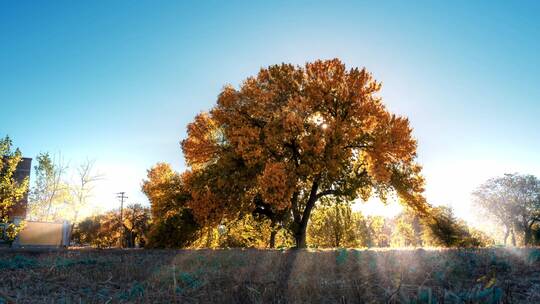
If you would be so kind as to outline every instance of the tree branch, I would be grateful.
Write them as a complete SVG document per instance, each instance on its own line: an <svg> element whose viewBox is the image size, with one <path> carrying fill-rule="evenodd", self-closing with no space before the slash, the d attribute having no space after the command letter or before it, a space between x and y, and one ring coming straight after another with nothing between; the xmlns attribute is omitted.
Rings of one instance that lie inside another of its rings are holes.
<svg viewBox="0 0 540 304"><path fill-rule="evenodd" d="M330 190L327 190L320 192L316 195L316 200L320 199L322 197L329 195L336 195L338 193L337 190L333 190L329 189Z"/></svg>

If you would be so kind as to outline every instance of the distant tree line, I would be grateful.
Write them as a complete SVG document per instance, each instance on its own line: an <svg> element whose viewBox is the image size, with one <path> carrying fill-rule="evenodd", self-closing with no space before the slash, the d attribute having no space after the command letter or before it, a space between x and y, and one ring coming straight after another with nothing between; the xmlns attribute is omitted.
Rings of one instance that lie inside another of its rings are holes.
<svg viewBox="0 0 540 304"><path fill-rule="evenodd" d="M148 235L149 228L152 223L149 208L141 206L140 204L132 204L123 209L123 223L120 222L120 210L114 210L101 214L90 216L82 220L76 225L72 235L72 241L73 245L88 245L99 248L120 247L134 248L135 247L145 247L148 239Z"/></svg>
<svg viewBox="0 0 540 304"><path fill-rule="evenodd" d="M327 248L346 247L457 247L476 247L493 245L494 241L482 232L469 226L464 222L455 218L451 209L447 207L436 207L435 211L440 219L437 227L433 227L434 223L427 222L413 212L405 210L393 218L378 216L364 216L359 212L353 212L349 204L336 204L332 206L320 206L315 211L308 230L308 242L311 247Z"/></svg>

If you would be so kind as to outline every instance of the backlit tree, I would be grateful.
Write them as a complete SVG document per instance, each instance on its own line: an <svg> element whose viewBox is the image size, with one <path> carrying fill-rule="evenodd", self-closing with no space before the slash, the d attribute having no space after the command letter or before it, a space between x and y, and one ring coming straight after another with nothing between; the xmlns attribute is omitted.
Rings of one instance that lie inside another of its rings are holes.
<svg viewBox="0 0 540 304"><path fill-rule="evenodd" d="M337 204L335 203L331 206L325 205L317 206L312 214L310 222L308 226L307 235L307 239L310 246L323 248L356 247L362 247L366 246L363 241L365 236L361 234L364 223L363 215L358 212L354 212L349 204Z"/></svg>
<svg viewBox="0 0 540 304"><path fill-rule="evenodd" d="M180 175L171 168L169 164L163 163L159 163L149 170L148 169L147 179L143 181L142 190L148 198L151 204L151 211L153 222L148 237L149 247L166 247L171 248L188 246L197 238L200 227L195 220L190 209L186 207L186 201L190 199L190 195L185 186Z"/></svg>
<svg viewBox="0 0 540 304"><path fill-rule="evenodd" d="M512 241L512 245L516 246L516 237L515 232L522 232L523 244L528 245L533 242L533 238L534 226L540 223L540 180L533 175L505 174L504 176L490 179L476 189L473 193L475 203L490 217L504 228L504 243L506 246L508 236L511 235Z"/></svg>
<svg viewBox="0 0 540 304"><path fill-rule="evenodd" d="M307 63L304 67L287 64L276 65L261 69L256 76L247 78L238 89L226 85L218 98L217 103L209 112L199 114L188 126L188 137L181 143L189 170L183 176L191 197L187 202L199 223L217 223L225 219L238 218L241 213L255 213L263 215L276 222L288 223L287 227L294 235L297 248L306 247L306 228L312 211L317 201L326 196L332 196L338 201L352 201L357 198L367 199L374 194L384 200L390 195L397 195L402 202L421 214L429 214L429 207L422 195L424 181L420 175L421 167L415 162L417 145L407 118L390 113L377 94L382 86L364 69L353 68L349 70L337 59Z"/></svg>

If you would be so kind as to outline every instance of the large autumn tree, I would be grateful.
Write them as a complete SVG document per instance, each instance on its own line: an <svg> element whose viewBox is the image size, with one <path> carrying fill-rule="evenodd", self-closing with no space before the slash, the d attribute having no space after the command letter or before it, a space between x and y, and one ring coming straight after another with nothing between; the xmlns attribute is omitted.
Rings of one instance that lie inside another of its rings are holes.
<svg viewBox="0 0 540 304"><path fill-rule="evenodd" d="M256 76L247 78L238 89L227 85L219 95L216 105L208 112L199 114L188 126L188 136L182 143L185 159L190 168L183 176L191 197L187 203L199 223L215 223L225 219L236 218L243 213L258 213L269 218L275 223L291 223L287 226L294 235L297 248L306 247L306 228L312 211L318 201L325 196L333 196L336 200L349 201L359 198L366 199L375 194L383 199L394 194L419 213L428 214L429 207L422 195L423 179L420 175L421 168L415 161L417 145L407 118L390 113L377 94L381 86L366 69L353 68L348 70L339 59L309 62L304 67L287 64L274 65L260 70Z"/></svg>

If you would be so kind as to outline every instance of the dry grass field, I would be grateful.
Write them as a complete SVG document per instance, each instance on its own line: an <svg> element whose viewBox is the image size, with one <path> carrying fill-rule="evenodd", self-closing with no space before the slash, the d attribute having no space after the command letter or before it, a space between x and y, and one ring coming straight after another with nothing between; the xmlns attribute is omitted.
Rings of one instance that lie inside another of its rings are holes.
<svg viewBox="0 0 540 304"><path fill-rule="evenodd" d="M496 248L492 249L458 249L436 250L413 249L393 250L274 250L237 249L223 250L71 250L52 252L0 251L0 303L540 303L540 249L532 248L507 249Z"/></svg>

